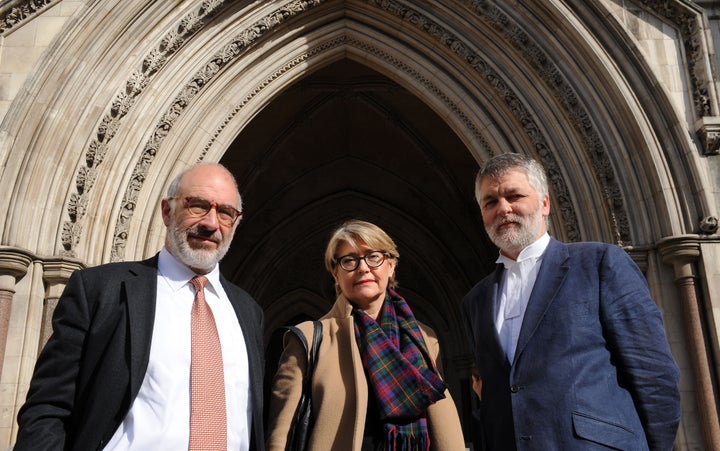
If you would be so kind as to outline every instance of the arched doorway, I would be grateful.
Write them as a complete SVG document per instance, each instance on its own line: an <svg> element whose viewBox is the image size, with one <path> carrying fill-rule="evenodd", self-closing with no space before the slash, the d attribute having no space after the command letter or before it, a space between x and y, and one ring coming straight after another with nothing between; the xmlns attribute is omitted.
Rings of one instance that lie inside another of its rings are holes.
<svg viewBox="0 0 720 451"><path fill-rule="evenodd" d="M8 388L2 402L16 410L23 398L41 334L44 302L58 293L72 268L154 255L163 243L163 227L156 210L171 177L197 160L223 161L236 171L246 197L247 217L222 271L256 295L268 313L268 340L278 326L305 317L317 317L327 309L333 292L319 259L330 229L345 218L363 217L383 226L401 245L400 283L422 319L435 327L444 343L452 388L461 407L471 397L461 371L466 368L457 303L466 289L490 269L493 252L485 240L472 197L472 178L476 165L497 152L523 152L542 159L550 171L554 206L553 234L565 241L591 239L622 244L641 263L663 312L686 382L683 395L690 406L678 442L698 443L695 382L706 381L710 396L717 377L717 341L712 302L718 297L707 276L717 258L717 235L697 237L697 219L716 216L717 194L709 182L717 164L714 128L718 107L710 76L701 9L686 2L620 2L609 0L574 2L295 0L265 2L161 2L100 0L82 4L32 70L2 121L0 207L3 253L22 257L3 269L3 294L12 298L11 333L2 375ZM714 373L698 371L688 362L684 312L672 275L695 269L704 313L694 337L711 349L696 360L709 359ZM656 60L643 54L635 31L659 34L669 50ZM672 60L686 49L692 61Z"/></svg>
<svg viewBox="0 0 720 451"><path fill-rule="evenodd" d="M470 355L465 338L459 305L463 295L493 267L496 251L487 242L473 194L473 183L477 165L465 146L435 113L399 84L356 62L342 59L305 77L273 100L240 133L220 160L238 176L246 213L234 243L223 263L224 274L252 293L265 309L268 350L268 380L272 377L279 352L274 337L277 329L302 317L316 319L328 310L334 300L334 285L323 264L324 248L333 229L346 219L361 218L377 224L387 231L398 244L401 256L398 269L399 291L406 298L420 320L433 327L440 339L444 364L451 389L459 395L466 382Z"/></svg>

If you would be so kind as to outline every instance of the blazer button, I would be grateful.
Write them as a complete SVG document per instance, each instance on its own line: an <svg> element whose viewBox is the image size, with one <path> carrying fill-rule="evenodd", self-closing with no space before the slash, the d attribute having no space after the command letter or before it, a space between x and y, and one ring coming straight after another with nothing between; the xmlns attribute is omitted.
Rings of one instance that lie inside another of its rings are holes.
<svg viewBox="0 0 720 451"><path fill-rule="evenodd" d="M510 389L511 393L515 393L519 392L520 388L518 385L513 384L513 385L510 386Z"/></svg>

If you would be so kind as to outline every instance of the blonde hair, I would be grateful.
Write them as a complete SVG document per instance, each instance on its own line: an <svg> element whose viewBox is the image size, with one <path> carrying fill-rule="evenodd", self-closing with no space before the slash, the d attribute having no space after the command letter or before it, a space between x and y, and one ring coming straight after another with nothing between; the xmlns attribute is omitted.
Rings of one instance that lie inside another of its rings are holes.
<svg viewBox="0 0 720 451"><path fill-rule="evenodd" d="M399 259L399 254L395 242L379 227L371 223L360 220L349 220L335 230L330 239L325 252L325 265L327 270L332 274L337 266L335 253L342 243L347 243L355 249L358 249L358 243L362 242L374 250L382 251L388 254L390 258ZM389 279L388 286L394 289L397 285L394 274Z"/></svg>

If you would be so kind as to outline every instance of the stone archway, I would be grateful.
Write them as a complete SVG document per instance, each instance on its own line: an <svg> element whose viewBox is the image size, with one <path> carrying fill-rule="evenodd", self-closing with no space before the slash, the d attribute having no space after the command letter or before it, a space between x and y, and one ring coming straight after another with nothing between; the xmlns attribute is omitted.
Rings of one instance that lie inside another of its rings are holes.
<svg viewBox="0 0 720 451"><path fill-rule="evenodd" d="M35 258L17 284L11 321L22 337L8 346L15 366L3 373L4 382L17 388L3 400L14 408L21 402L37 349L44 288L58 286L52 271L59 258L66 268L143 257L158 251L163 239L157 208L168 181L178 171L197 160L223 161L237 173L248 200L248 219L222 270L266 303L273 328L305 313L317 314L330 294L320 265L294 269L322 247L331 227L344 218L361 216L383 225L399 242L403 256L400 278L408 296L418 299L419 316L435 326L450 353L451 382L460 400L469 398L457 303L465 290L492 266L492 251L480 230L478 214L472 200L473 167L493 153L520 151L540 158L549 169L553 187L553 233L563 240L595 239L624 245L644 268L672 331L682 329L678 295L656 247L663 238L695 233L697 218L712 214L713 198L703 184L708 174L700 156L713 154L712 115L717 114L716 98L702 78L703 62L694 52L688 70L693 95L680 99L699 115L701 147L690 137L670 94L660 89L652 66L642 58L634 40L611 12L617 5L610 0L574 3L465 1L428 2L362 1L185 2L180 6L162 2L100 0L84 7L66 26L13 103L2 126L2 189L11 195L0 200L2 244ZM651 20L676 29L676 45L703 42L697 11L681 2L671 3ZM683 335L675 332L673 348L681 354L686 345ZM382 181L376 185L352 176L356 171ZM284 311L299 298L303 309ZM37 213L35 221L24 222L28 210ZM656 2L640 2L651 12ZM695 372L685 361L684 375ZM686 437L698 436L688 425Z"/></svg>

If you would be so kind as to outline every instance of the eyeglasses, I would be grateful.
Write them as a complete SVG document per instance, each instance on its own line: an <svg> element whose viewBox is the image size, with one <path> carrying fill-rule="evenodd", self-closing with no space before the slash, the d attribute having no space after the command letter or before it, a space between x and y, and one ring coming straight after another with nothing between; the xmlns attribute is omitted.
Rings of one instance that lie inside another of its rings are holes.
<svg viewBox="0 0 720 451"><path fill-rule="evenodd" d="M196 217L202 217L208 214L211 209L215 208L218 221L219 223L227 227L232 226L238 218L242 217L242 212L229 205L224 205L209 201L200 197L184 197L184 207L191 216ZM177 199L180 197L173 197L173 199Z"/></svg>
<svg viewBox="0 0 720 451"><path fill-rule="evenodd" d="M369 268L376 268L382 265L385 260L390 256L387 252L381 251L374 251L362 256L346 255L335 259L335 262L344 270L350 272L355 270L358 268L360 260L364 260L366 264Z"/></svg>

